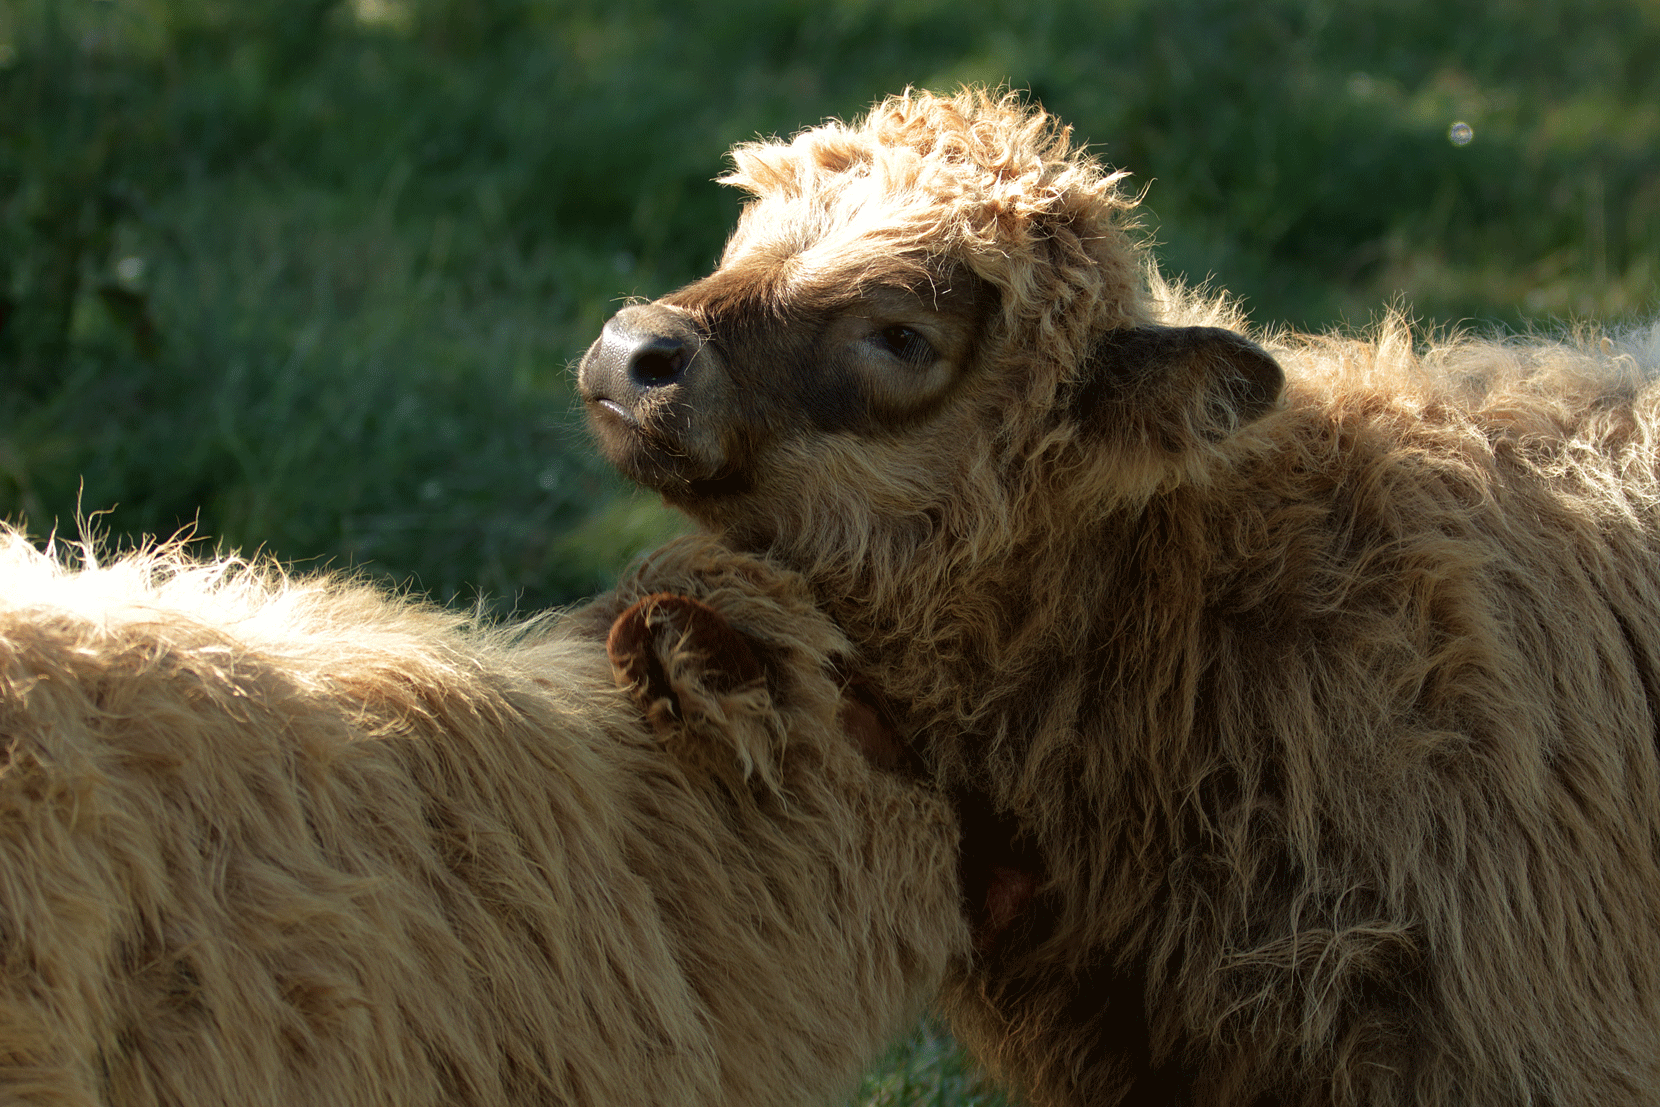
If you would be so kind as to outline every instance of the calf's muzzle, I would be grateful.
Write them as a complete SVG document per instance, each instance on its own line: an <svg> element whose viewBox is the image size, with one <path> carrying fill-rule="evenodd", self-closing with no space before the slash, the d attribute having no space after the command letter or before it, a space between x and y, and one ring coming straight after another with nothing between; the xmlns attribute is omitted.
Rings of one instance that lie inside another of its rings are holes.
<svg viewBox="0 0 1660 1107"><path fill-rule="evenodd" d="M683 381L704 342L702 337L691 321L680 312L654 304L642 304L623 309L607 322L598 340L591 346L580 364L578 381L581 397L590 408L600 407L632 425L639 425L642 405L654 391L675 385Z"/></svg>

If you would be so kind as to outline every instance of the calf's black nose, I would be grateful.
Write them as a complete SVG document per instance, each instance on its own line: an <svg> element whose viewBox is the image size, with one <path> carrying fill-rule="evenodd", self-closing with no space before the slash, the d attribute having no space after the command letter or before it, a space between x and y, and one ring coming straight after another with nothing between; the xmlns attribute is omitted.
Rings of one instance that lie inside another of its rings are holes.
<svg viewBox="0 0 1660 1107"><path fill-rule="evenodd" d="M579 367L579 389L585 401L632 422L638 414L638 405L655 390L681 382L689 372L702 346L703 338L692 323L669 310L648 304L625 308L605 324L601 335L588 352Z"/></svg>
<svg viewBox="0 0 1660 1107"><path fill-rule="evenodd" d="M629 381L641 388L649 388L674 382L680 377L690 360L692 351L688 342L682 337L665 334L645 334L633 336L632 345L619 351L623 358L623 371ZM610 331L611 323L605 330Z"/></svg>

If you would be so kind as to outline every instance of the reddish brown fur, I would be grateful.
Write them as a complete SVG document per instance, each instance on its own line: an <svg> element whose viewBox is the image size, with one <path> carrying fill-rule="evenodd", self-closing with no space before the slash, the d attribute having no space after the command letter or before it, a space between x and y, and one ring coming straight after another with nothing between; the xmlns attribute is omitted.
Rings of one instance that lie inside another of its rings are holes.
<svg viewBox="0 0 1660 1107"><path fill-rule="evenodd" d="M1660 1099L1660 477L1659 329L1594 342L1456 337L1423 345L1393 316L1364 336L1259 335L1253 344L1227 302L1163 284L1124 231L1127 200L1050 119L1014 98L896 96L862 121L739 148L731 181L753 193L718 271L659 302L623 311L583 362L581 383L607 456L730 541L805 572L964 814L965 885L986 951L947 993L957 1030L1033 1104L1648 1104Z"/></svg>

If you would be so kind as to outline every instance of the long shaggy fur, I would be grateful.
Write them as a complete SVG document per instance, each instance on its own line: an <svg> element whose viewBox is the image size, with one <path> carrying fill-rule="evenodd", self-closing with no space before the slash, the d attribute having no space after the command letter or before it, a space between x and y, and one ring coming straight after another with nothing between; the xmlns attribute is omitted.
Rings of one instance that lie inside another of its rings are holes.
<svg viewBox="0 0 1660 1107"><path fill-rule="evenodd" d="M896 96L857 125L828 124L785 142L739 148L733 180L754 193L719 272L664 300L657 318L687 323L706 344L674 387L689 434L774 436L737 482L659 485L711 530L801 570L855 643L939 778L973 806L964 866L1032 868L1041 891L948 992L957 1031L1034 1105L1140 1103L1360 1105L1654 1103L1660 1094L1660 388L1654 384L1660 327L1612 337L1425 340L1394 314L1363 335L1256 334L1257 345L1189 327L1247 329L1226 300L1163 283L1124 231L1125 198L1053 121L1015 98ZM772 381L753 334L773 327L769 350L814 351L862 317L931 329L954 383L910 417L825 431L797 415L814 397ZM894 314L872 290L907 278L884 254L924 269L941 288L981 282L997 306L962 332L919 309ZM1204 356L1137 365L1124 353L1190 334ZM742 381L743 407L697 406L703 372Z"/></svg>
<svg viewBox="0 0 1660 1107"><path fill-rule="evenodd" d="M699 540L670 547L589 609L500 630L337 578L289 579L268 566L192 561L166 550L71 568L9 533L0 537L0 1100L43 1105L420 1104L716 1105L824 1102L851 1084L863 1063L926 1002L965 939L955 883L956 829L947 807L928 790L872 769L842 731L833 661L848 648L797 579ZM689 652L691 634L667 640L654 662L679 695L676 715L651 728L610 671L604 633L629 603L662 590L700 598L755 647L765 682L701 681L712 660Z"/></svg>

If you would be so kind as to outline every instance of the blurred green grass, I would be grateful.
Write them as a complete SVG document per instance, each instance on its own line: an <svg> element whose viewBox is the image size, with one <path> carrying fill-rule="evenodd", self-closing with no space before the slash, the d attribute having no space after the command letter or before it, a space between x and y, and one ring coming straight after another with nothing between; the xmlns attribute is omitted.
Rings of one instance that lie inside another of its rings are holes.
<svg viewBox="0 0 1660 1107"><path fill-rule="evenodd" d="M709 267L737 210L738 197L712 183L732 142L858 113L888 91L976 82L1026 89L1149 190L1143 214L1167 269L1238 293L1257 320L1316 328L1367 321L1385 301L1404 300L1425 323L1550 327L1590 317L1612 325L1652 316L1660 304L1660 14L1652 0L1265 0L1247 5L1224 0L732 0L696 7L660 0L0 0L0 515L42 535L92 513L118 541L195 527L207 543L314 564L353 565L435 595L503 610L569 602L607 585L624 562L681 526L650 499L630 492L592 456L571 390L569 366L624 297L658 295ZM946 1039L927 1023L866 1085L860 1103L984 1103ZM1466 146L1448 139L1456 121L1472 129Z"/></svg>
<svg viewBox="0 0 1660 1107"><path fill-rule="evenodd" d="M855 1096L848 1103L848 1107L1007 1107L1008 1099L980 1075L945 1028L932 1018L924 1018L909 1036L893 1044L887 1055L866 1074Z"/></svg>

